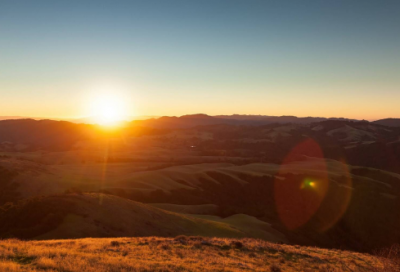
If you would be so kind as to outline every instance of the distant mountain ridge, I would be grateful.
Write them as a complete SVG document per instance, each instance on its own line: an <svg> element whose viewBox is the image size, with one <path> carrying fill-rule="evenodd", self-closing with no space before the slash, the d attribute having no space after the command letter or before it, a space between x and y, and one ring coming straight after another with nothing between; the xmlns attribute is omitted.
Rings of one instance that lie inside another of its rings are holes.
<svg viewBox="0 0 400 272"><path fill-rule="evenodd" d="M142 126L157 128L188 128L197 126L212 125L220 125L224 124L231 125L266 125L275 123L280 124L308 124L330 120L349 121L362 121L360 120L342 118L334 118L312 117L281 116L251 115L240 115L236 114L232 115L222 115L212 116L204 114L195 114L191 115L184 115L179 117L173 116L164 116L157 119L139 120L133 122Z"/></svg>
<svg viewBox="0 0 400 272"><path fill-rule="evenodd" d="M385 119L377 120L371 123L387 126L392 127L400 127L400 118L389 118Z"/></svg>
<svg viewBox="0 0 400 272"><path fill-rule="evenodd" d="M350 121L348 120L354 121L358 121L360 120L340 117L341 118L333 117L328 117L330 118L322 117L310 117L312 116L304 117L300 117L287 115L279 116L257 115L246 115L235 114L231 115L217 115L212 117L219 118L227 119L244 120L264 120L288 122L299 122L297 121L304 122L318 122L328 120L337 120Z"/></svg>
<svg viewBox="0 0 400 272"><path fill-rule="evenodd" d="M209 115L200 113L198 114L191 114L179 116L129 116L125 118L125 122L131 122L142 125L157 128L187 128L196 126L207 125L225 124L236 125L264 125L276 123L279 124L308 124L331 120L342 121L366 121L341 117L301 117L286 115L288 116L252 115L241 114L223 115ZM95 116L91 116L74 119L50 118L29 117L21 116L0 116L0 121L7 120L20 120L24 119L41 120L67 121L72 123L81 124L96 124L98 121ZM372 121L370 123L392 127L400 127L400 118L387 118L378 120Z"/></svg>

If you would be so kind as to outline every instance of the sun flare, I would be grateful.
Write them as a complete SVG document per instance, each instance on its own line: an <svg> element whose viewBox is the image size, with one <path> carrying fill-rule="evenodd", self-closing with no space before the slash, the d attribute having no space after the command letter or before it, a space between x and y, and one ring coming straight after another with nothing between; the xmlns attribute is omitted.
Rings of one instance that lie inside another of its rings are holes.
<svg viewBox="0 0 400 272"><path fill-rule="evenodd" d="M126 116L124 101L122 98L112 94L105 94L97 96L93 101L92 106L92 113L97 123L104 126L113 126L123 121Z"/></svg>

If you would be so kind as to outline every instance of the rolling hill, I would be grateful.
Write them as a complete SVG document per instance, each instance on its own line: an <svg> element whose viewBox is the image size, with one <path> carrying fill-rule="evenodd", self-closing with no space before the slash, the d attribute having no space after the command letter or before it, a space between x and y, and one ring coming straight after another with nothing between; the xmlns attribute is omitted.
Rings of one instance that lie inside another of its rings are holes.
<svg viewBox="0 0 400 272"><path fill-rule="evenodd" d="M3 216L2 235L36 239L133 236L215 235L225 237L251 237L294 244L370 252L400 242L400 129L363 121L328 120L304 124L276 124L259 125L247 123L212 124L185 128L155 128L139 126L134 122L109 133L102 132L98 126L53 121L11 120L0 122L0 202ZM219 118L200 115L180 117L174 121L194 124ZM21 230L14 233L10 232L10 224L17 224ZM164 122L172 119L166 118L150 122ZM29 221L18 221L26 215ZM99 199L103 199L107 204L102 206ZM170 221L178 224L169 228ZM30 230L23 228L29 222ZM160 221L167 226L162 228Z"/></svg>
<svg viewBox="0 0 400 272"><path fill-rule="evenodd" d="M0 237L5 238L11 237L15 238L40 240L47 239L58 239L96 237L120 237L125 236L138 237L147 236L174 237L178 235L198 235L212 237L252 237L266 239L277 242L282 242L286 241L283 235L265 223L249 216L243 215L240 220L233 218L229 220L219 220L203 218L166 211L145 204L114 196L102 194L77 194L56 195L37 198L32 198L13 204L9 204L0 210ZM243 222L252 222L252 227L243 226Z"/></svg>
<svg viewBox="0 0 400 272"><path fill-rule="evenodd" d="M321 158L305 157L301 160L287 161L281 165L261 163L238 165L223 163L181 165L146 171L133 169L131 164L55 165L44 165L31 162L5 159L2 165L12 172L5 184L16 200L46 195L45 199L64 200L59 203L70 203L67 197L53 196L67 192L91 192L119 196L110 200L110 206L126 205L122 200L127 199L143 202L190 220L195 218L228 225L227 237L238 231L260 238L271 240L271 233L282 233L281 240L287 240L290 244L312 245L334 248L344 248L361 251L371 251L400 241L400 193L400 174L376 169L349 165L338 161ZM85 196L86 201L77 201L78 206L84 203L92 203L82 207L78 211L86 210L87 218L80 216L72 216L70 223L76 220L81 223L64 228L72 230L77 229L80 233L79 238L94 232L93 225L94 219L106 226L100 219L114 216L113 208L109 213L97 213L95 200ZM143 235L139 232L131 232L134 227L117 232L98 232L97 236L133 235ZM253 227L261 227L269 234L252 230ZM158 225L154 217L149 223ZM116 211L119 217L124 217L121 211ZM242 224L243 215L248 223ZM215 228L208 233L218 233ZM310 183L317 187L304 186ZM194 231L193 235L204 234ZM161 211L146 205L144 207ZM65 237L75 237L73 233ZM252 228L246 230L246 224ZM179 234L172 231L170 235Z"/></svg>
<svg viewBox="0 0 400 272"><path fill-rule="evenodd" d="M178 117L165 117L128 123L118 129L107 131L98 126L46 120L14 120L0 121L0 155L12 157L16 156L31 159L48 164L109 161L116 162L129 162L146 161L183 164L215 161L244 162L267 162L279 164L292 149L302 142L311 139L317 143L323 151L326 158L338 160L345 159L349 164L382 169L394 172L400 172L400 129L363 121L328 120L303 124L293 123L279 123L257 124L250 120L226 119L228 123L220 123L221 118L200 115Z"/></svg>

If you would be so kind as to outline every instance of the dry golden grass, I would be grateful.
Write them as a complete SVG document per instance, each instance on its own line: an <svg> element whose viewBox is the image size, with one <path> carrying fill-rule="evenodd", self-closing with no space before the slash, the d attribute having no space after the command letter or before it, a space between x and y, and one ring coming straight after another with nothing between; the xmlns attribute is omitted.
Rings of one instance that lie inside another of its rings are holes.
<svg viewBox="0 0 400 272"><path fill-rule="evenodd" d="M343 271L378 271L383 268L383 262L380 258L364 254L345 251L275 244L253 239L231 239L192 237L181 236L174 238L159 238L155 237L137 238L117 238L95 239L34 241L5 240L0 241L0 271L4 272L19 271L61 271L80 272L84 271L95 272L141 271L269 271L273 272L308 271L336 272Z"/></svg>

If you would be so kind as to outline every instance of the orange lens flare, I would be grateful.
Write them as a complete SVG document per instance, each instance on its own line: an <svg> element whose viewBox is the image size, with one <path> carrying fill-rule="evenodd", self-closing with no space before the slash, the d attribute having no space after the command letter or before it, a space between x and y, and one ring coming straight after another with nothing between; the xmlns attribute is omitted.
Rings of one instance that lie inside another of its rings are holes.
<svg viewBox="0 0 400 272"><path fill-rule="evenodd" d="M274 186L274 192L276 208L281 221L288 229L292 230L297 229L306 225L317 231L326 231L336 223L342 217L348 206L351 196L351 176L345 164L341 162L325 159L323 152L319 145L313 139L309 139L295 146L284 160L280 167Z"/></svg>
<svg viewBox="0 0 400 272"><path fill-rule="evenodd" d="M303 183L301 187L301 189L310 188L315 188L316 186L316 182L312 181L308 179L306 179Z"/></svg>

